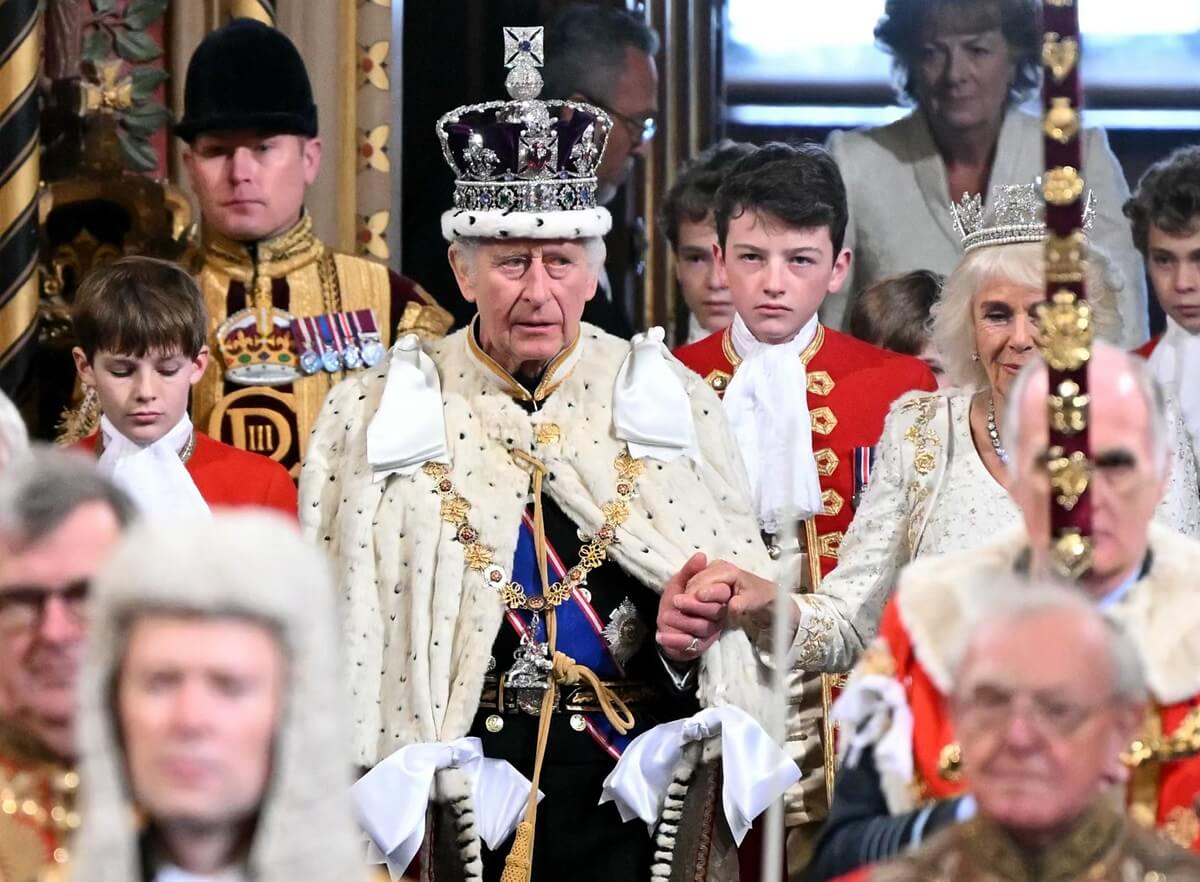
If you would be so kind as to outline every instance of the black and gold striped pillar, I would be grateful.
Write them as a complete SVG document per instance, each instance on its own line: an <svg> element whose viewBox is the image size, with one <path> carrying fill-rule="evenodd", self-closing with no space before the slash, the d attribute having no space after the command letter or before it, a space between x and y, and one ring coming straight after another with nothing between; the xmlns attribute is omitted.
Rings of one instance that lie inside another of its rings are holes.
<svg viewBox="0 0 1200 882"><path fill-rule="evenodd" d="M38 308L38 225L37 208L39 176L39 102L37 83L40 55L40 17L38 0L6 0L0 4L0 389L13 396L25 377L36 340Z"/></svg>

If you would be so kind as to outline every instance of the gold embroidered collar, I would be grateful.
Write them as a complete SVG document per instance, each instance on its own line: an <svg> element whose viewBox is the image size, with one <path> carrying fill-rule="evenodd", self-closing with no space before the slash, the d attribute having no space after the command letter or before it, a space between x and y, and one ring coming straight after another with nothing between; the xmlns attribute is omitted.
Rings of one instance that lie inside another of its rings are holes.
<svg viewBox="0 0 1200 882"><path fill-rule="evenodd" d="M537 387L532 393L528 390L484 351L478 340L478 326L479 320L478 315L473 320L466 335L468 355L495 386L519 401L541 403L552 394L571 375L582 354L583 346L580 334L549 362Z"/></svg>
<svg viewBox="0 0 1200 882"><path fill-rule="evenodd" d="M18 765L36 765L60 768L66 767L62 759L49 750L44 744L31 734L7 721L0 720L0 756Z"/></svg>
<svg viewBox="0 0 1200 882"><path fill-rule="evenodd" d="M294 226L279 235L252 243L240 242L206 229L204 243L205 263L215 265L234 279L248 284L258 275L269 278L283 277L317 259L325 252L325 245L314 235L311 217L305 211Z"/></svg>
<svg viewBox="0 0 1200 882"><path fill-rule="evenodd" d="M1061 840L1044 849L1032 850L1021 846L1000 826L986 819L978 817L963 825L958 834L973 864L1008 882L1076 882L1081 879L1095 878L1096 874L1119 848L1124 837L1124 821L1115 811L1101 803L1096 803Z"/></svg>
<svg viewBox="0 0 1200 882"><path fill-rule="evenodd" d="M722 347L723 353L732 368L736 370L742 361L742 357L737 351L732 340L731 327L726 327L722 334ZM806 367L822 346L825 338L825 330L823 325L818 323L813 339L809 344L799 355Z"/></svg>

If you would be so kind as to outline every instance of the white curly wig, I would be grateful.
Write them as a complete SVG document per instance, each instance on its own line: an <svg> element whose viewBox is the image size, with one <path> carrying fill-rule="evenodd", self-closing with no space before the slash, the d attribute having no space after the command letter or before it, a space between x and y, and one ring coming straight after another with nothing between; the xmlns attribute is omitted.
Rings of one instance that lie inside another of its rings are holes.
<svg viewBox="0 0 1200 882"><path fill-rule="evenodd" d="M952 384L956 386L983 388L989 384L982 364L972 358L975 351L975 320L973 308L977 295L993 284L1004 282L1041 289L1044 285L1044 248L1041 242L996 245L978 248L964 255L946 281L939 300L932 308L931 341L942 358L943 366ZM1087 251L1086 290L1097 338L1113 342L1119 341L1121 320L1117 308L1117 296L1125 284L1106 253L1090 245Z"/></svg>
<svg viewBox="0 0 1200 882"><path fill-rule="evenodd" d="M326 560L301 539L294 524L273 513L226 511L204 516L144 523L131 529L92 589L87 648L81 671L78 737L81 755L82 826L74 858L84 877L109 882L133 882L148 877L140 865L139 840L113 706L115 678L123 657L130 624L140 615L151 613L245 618L267 625L277 636L288 660L288 685L274 750L271 780L264 796L248 858L247 877L254 882L359 882L366 877L363 847L354 826L349 798L352 774L345 678L341 669L336 598Z"/></svg>
<svg viewBox="0 0 1200 882"><path fill-rule="evenodd" d="M4 393L0 390L0 475L13 463L25 457L29 451L29 442L27 428L17 408Z"/></svg>

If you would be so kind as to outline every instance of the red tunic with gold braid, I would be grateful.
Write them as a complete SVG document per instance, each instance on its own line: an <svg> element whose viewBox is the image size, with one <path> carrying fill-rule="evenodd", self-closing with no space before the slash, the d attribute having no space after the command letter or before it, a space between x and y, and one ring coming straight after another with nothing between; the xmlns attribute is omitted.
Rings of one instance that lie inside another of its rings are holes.
<svg viewBox="0 0 1200 882"><path fill-rule="evenodd" d="M873 450L879 439L890 404L911 390L936 391L936 382L929 368L916 358L889 352L842 333L819 326L814 341L801 355L807 371L807 399L813 433L812 444L822 485L823 512L814 519L816 546L823 578L836 566L842 538L850 523L860 494L869 476ZM733 345L730 332L725 330L680 348L674 353L683 363L702 376L718 394L722 395L741 361Z"/></svg>
<svg viewBox="0 0 1200 882"><path fill-rule="evenodd" d="M293 519L297 518L297 491L288 471L279 463L265 456L248 452L218 441L198 431L194 433L194 447L185 460L186 469L206 503L212 507L261 507L273 509ZM96 433L79 442L78 448L96 454L100 435Z"/></svg>
<svg viewBox="0 0 1200 882"><path fill-rule="evenodd" d="M967 785L960 772L958 747L943 695L924 668L903 621L897 601L893 598L885 609L876 646L870 653L876 658L863 664L880 664L880 656L904 687L913 716L914 794L919 802L952 798L966 793ZM1164 762L1147 762L1132 770L1128 799L1131 816L1147 826L1153 825L1175 843L1200 853L1200 824L1193 803L1200 791L1200 755ZM1147 723L1151 740L1162 741L1162 735L1196 743L1200 727L1200 695L1182 701L1154 708Z"/></svg>

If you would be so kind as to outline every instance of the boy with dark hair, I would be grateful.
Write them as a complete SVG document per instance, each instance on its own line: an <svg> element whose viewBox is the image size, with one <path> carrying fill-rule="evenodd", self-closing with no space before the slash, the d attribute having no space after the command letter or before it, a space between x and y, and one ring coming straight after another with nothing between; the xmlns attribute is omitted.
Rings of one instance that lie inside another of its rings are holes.
<svg viewBox="0 0 1200 882"><path fill-rule="evenodd" d="M101 471L132 496L145 514L177 513L217 506L258 506L274 508L296 517L296 488L281 464L220 442L194 430L187 412L190 389L202 378L209 361L207 312L199 287L187 272L172 263L144 257L127 257L88 276L79 287L72 318L79 343L72 352L86 397L99 405L100 430L80 442L80 446L97 454Z"/></svg>
<svg viewBox="0 0 1200 882"><path fill-rule="evenodd" d="M1137 350L1148 359L1152 371L1161 384L1174 390L1192 441L1193 449L1200 458L1200 276L1200 145L1179 149L1144 172L1136 191L1122 209L1131 222L1134 242L1145 259L1153 290L1166 316L1166 331Z"/></svg>
<svg viewBox="0 0 1200 882"><path fill-rule="evenodd" d="M874 449L891 403L909 390L936 390L935 378L918 359L887 352L820 325L817 312L826 295L841 289L853 257L842 245L847 223L846 192L836 164L822 148L811 144L794 146L776 143L763 146L731 166L717 193L714 211L718 243L713 247L718 275L729 288L736 313L731 327L677 351L678 358L702 376L720 394L745 463L763 536L773 559L786 554L794 560L795 590L812 592L837 563L839 546L870 473ZM791 686L787 745L805 775L787 799L789 875L799 874L807 862L816 830L827 815L832 757L827 718L831 684L819 675L796 675Z"/></svg>
<svg viewBox="0 0 1200 882"><path fill-rule="evenodd" d="M696 342L710 333L724 329L732 321L733 311L728 289L717 279L713 246L717 241L713 209L715 196L727 170L737 161L755 150L754 145L726 140L714 144L683 164L663 201L659 216L659 226L669 241L675 260L675 275L689 312L687 343Z"/></svg>

